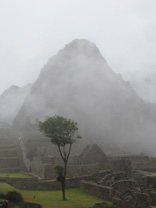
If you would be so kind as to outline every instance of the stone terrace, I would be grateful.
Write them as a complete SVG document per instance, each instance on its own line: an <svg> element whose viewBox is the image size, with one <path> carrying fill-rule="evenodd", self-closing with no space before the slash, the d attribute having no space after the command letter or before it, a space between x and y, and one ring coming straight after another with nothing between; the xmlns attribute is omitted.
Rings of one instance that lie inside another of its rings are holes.
<svg viewBox="0 0 156 208"><path fill-rule="evenodd" d="M16 172L20 170L19 161L15 144L10 140L8 140L4 142L2 141L4 140L1 140L0 151L0 173Z"/></svg>

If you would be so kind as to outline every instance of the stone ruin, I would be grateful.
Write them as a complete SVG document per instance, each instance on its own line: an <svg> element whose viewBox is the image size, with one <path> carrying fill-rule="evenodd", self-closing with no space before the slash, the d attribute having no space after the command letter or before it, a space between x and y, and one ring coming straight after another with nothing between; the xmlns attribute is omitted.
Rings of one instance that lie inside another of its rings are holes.
<svg viewBox="0 0 156 208"><path fill-rule="evenodd" d="M156 159L147 156L141 155L129 155L112 157L112 156L107 157L99 147L95 144L93 145L88 145L82 152L79 156L72 156L69 161L67 173L68 173L67 177L70 178L99 174L99 177L96 177L96 180L82 181L81 186L82 190L88 193L109 201L113 202L115 207L120 208L150 208L150 205L156 205L156 180L146 177L142 177L145 176L144 171L156 170ZM34 157L32 163L31 168L31 172L46 180L55 180L54 167L57 164L63 164L60 157ZM103 176L98 172L103 171L106 173ZM102 208L102 204L96 204L96 207L101 206Z"/></svg>
<svg viewBox="0 0 156 208"><path fill-rule="evenodd" d="M111 158L114 159L118 159L122 160L122 159L131 161L132 170L133 169L147 171L152 172L156 172L156 158L150 157L141 153L140 155L122 155Z"/></svg>
<svg viewBox="0 0 156 208"><path fill-rule="evenodd" d="M121 159L115 159L117 160L113 160L111 165L109 166L113 169L109 171L105 171L101 177L86 181L82 181L81 187L83 191L88 192L86 193L92 194L105 200L112 201L114 205L113 207L118 208L151 208L151 205L156 205L156 187L154 187L154 181L156 181L156 179L151 179L151 183L146 181L150 179L147 177L143 177L144 173L138 170L133 172L133 170L131 167L131 162L126 159L127 160ZM105 203L97 203L94 207L96 208L101 207L99 208L103 207L106 208ZM140 176L138 181L138 179L138 174L140 174Z"/></svg>
<svg viewBox="0 0 156 208"><path fill-rule="evenodd" d="M87 146L78 157L77 160L77 164L96 164L96 163L100 164L101 168L102 168L106 167L104 166L107 160L107 157L99 147L98 145L94 144L90 145L87 145Z"/></svg>
<svg viewBox="0 0 156 208"><path fill-rule="evenodd" d="M93 145L88 145L82 152L79 156L74 156L72 157L70 156L67 168L67 177L73 177L86 175L90 175L96 173L100 170L105 168L105 166L108 161L106 156L103 152L96 144L91 144ZM54 172L54 166L58 164L63 165L62 159L59 157L34 157L31 166L31 172L46 180L52 180L56 178L56 176Z"/></svg>

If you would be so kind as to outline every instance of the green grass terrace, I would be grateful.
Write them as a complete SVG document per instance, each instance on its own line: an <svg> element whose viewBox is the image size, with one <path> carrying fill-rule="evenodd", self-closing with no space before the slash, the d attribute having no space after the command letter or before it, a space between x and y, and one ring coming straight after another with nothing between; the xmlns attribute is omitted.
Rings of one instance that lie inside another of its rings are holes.
<svg viewBox="0 0 156 208"><path fill-rule="evenodd" d="M5 177L14 178L32 178L33 176L19 172L14 172L16 173L0 173L0 177L4 177L5 179Z"/></svg>

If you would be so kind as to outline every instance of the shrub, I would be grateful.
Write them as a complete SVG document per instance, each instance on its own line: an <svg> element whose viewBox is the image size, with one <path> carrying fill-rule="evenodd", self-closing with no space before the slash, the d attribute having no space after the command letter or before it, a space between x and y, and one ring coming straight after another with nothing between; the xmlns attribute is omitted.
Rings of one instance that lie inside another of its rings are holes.
<svg viewBox="0 0 156 208"><path fill-rule="evenodd" d="M21 194L19 192L15 191L10 191L6 194L5 195L5 199L6 199L13 203L23 202L23 198Z"/></svg>
<svg viewBox="0 0 156 208"><path fill-rule="evenodd" d="M55 165L54 168L55 174L58 176L62 176L64 173L64 167L63 167L60 165Z"/></svg>
<svg viewBox="0 0 156 208"><path fill-rule="evenodd" d="M2 198L3 199L5 195L3 195L5 194L0 192L0 198Z"/></svg>

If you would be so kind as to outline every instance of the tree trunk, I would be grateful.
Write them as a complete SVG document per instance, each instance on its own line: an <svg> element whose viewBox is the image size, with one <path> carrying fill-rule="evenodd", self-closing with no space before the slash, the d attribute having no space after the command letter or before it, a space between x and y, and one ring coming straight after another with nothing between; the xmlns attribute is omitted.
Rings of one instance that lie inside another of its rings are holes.
<svg viewBox="0 0 156 208"><path fill-rule="evenodd" d="M62 186L62 199L65 200L66 200L65 193L66 179L67 165L67 161L64 161L64 176L61 184Z"/></svg>
<svg viewBox="0 0 156 208"><path fill-rule="evenodd" d="M62 186L62 199L65 200L66 200L65 193L65 179L64 179L61 184Z"/></svg>

